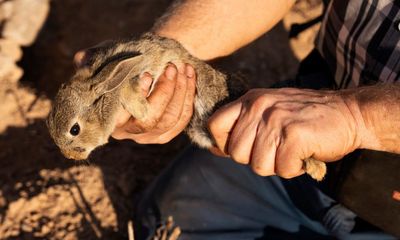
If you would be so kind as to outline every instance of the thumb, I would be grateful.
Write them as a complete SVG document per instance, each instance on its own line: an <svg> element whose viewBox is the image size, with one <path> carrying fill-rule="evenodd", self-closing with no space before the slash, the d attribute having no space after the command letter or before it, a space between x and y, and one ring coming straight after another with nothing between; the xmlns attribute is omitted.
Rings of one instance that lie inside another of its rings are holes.
<svg viewBox="0 0 400 240"><path fill-rule="evenodd" d="M237 100L228 104L224 106L218 110L209 118L208 125L209 131L211 135L212 135L217 146L225 154L227 154L227 145L230 134L235 125L237 120L240 115L242 105L241 101Z"/></svg>
<svg viewBox="0 0 400 240"><path fill-rule="evenodd" d="M143 96L147 97L150 93L151 88L153 81L151 74L150 74L146 72L139 78L139 87L141 91Z"/></svg>

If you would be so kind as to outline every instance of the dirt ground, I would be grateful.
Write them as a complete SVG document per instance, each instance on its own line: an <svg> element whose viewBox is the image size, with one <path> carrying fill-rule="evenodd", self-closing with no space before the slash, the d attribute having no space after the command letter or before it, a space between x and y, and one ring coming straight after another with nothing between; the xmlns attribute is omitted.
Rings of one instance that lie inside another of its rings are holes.
<svg viewBox="0 0 400 240"><path fill-rule="evenodd" d="M46 116L51 105L51 101L61 83L67 81L73 72L72 57L76 51L107 39L114 39L136 36L150 28L155 19L164 11L171 1L167 0L121 0L117 1L101 0L52 0L49 16L34 45L24 49L23 58L18 64L24 69L24 75L19 84L0 82L0 171L0 239L127 239L127 222L133 218L135 201L146 186L177 154L188 142L185 136L181 136L170 143L163 145L139 145L129 141L111 141L108 145L95 152L89 161L77 163L64 158L50 139L43 120ZM276 82L294 77L300 60L311 50L318 25L311 28L297 38L289 41L288 30L291 24L297 22L304 22L321 14L322 6L319 0L304 0L297 3L285 20L270 32L232 56L222 61L222 69L229 71L240 71L246 74L254 87L267 87Z"/></svg>

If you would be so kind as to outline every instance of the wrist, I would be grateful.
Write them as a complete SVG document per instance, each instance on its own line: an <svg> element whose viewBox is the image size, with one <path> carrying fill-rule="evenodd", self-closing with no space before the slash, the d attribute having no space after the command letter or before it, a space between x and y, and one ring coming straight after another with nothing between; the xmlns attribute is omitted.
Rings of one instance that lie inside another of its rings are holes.
<svg viewBox="0 0 400 240"><path fill-rule="evenodd" d="M159 28L154 30L154 33L159 36L168 38L173 39L179 42L191 55L196 57L202 60L208 60L206 56L203 56L203 54L197 50L198 48L195 47L195 43L190 39L189 34L181 34L177 31L171 30L170 31L168 27L162 27L164 28Z"/></svg>
<svg viewBox="0 0 400 240"><path fill-rule="evenodd" d="M380 144L373 128L373 124L369 120L366 113L365 109L360 106L359 98L360 90L358 89L353 89L349 90L345 90L341 91L340 95L346 106L349 114L348 119L353 122L354 130L354 134L355 149L359 148L360 149L373 149L377 150L380 149Z"/></svg>

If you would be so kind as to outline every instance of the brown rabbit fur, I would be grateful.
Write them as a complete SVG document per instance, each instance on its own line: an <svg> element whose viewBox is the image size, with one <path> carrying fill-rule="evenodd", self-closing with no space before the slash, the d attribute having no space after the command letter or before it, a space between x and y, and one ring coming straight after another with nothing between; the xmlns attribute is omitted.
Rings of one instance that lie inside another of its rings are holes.
<svg viewBox="0 0 400 240"><path fill-rule="evenodd" d="M207 120L217 107L240 96L246 89L244 82L239 77L229 76L214 69L204 62L190 55L177 41L147 33L137 40L110 42L86 51L84 58L76 73L68 83L62 85L55 99L53 107L48 117L47 122L50 133L55 142L66 157L76 159L86 159L92 150L101 145L105 144L115 127L117 114L121 108L124 108L136 118L142 120L146 120L148 104L138 85L138 78L145 72L150 73L155 81L162 74L167 64L172 63L176 65L187 63L193 66L196 72L196 94L194 102L194 111L191 121L185 130L192 141L203 148L209 148L214 145L207 129ZM325 175L325 171L319 174Z"/></svg>

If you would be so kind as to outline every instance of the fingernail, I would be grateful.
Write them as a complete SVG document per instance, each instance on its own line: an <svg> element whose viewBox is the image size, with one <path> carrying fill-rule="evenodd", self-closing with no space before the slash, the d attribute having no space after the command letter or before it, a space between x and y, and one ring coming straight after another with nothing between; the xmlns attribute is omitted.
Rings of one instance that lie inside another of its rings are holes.
<svg viewBox="0 0 400 240"><path fill-rule="evenodd" d="M193 78L195 73L194 74L194 70L192 66L188 64L186 64L185 71L188 78Z"/></svg>
<svg viewBox="0 0 400 240"><path fill-rule="evenodd" d="M175 67L171 64L169 64L166 69L165 71L165 75L169 80L173 80L175 77L177 73L177 71Z"/></svg>

